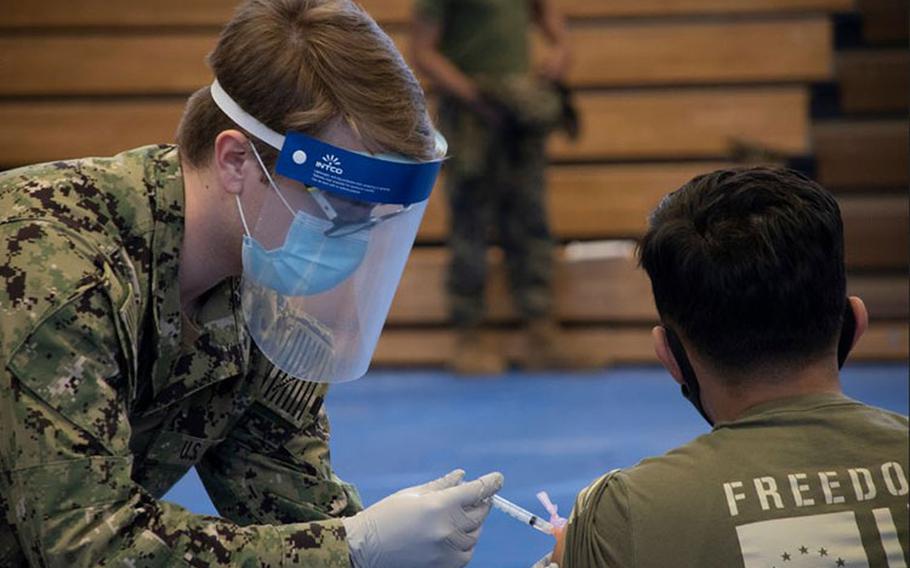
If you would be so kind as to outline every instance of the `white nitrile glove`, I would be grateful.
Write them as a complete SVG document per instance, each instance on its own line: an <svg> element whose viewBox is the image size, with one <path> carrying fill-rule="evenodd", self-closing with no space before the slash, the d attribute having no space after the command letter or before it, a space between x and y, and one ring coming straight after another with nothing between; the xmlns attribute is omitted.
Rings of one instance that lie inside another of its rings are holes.
<svg viewBox="0 0 910 568"><path fill-rule="evenodd" d="M404 568L432 566L436 568L460 568L470 561L484 521L491 507L490 497L500 490L504 477L499 473L491 473L470 482L461 484L464 472L458 469L443 477L425 484L405 489L389 496L354 516L343 519L354 568Z"/></svg>

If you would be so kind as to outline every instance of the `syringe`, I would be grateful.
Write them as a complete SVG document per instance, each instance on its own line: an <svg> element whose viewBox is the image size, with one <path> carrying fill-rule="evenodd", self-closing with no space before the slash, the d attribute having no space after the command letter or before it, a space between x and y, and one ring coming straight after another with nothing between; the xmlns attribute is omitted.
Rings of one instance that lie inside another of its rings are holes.
<svg viewBox="0 0 910 568"><path fill-rule="evenodd" d="M539 531L549 535L553 535L554 529L549 522L511 502L497 495L492 496L492 503L494 507L525 524L529 525Z"/></svg>

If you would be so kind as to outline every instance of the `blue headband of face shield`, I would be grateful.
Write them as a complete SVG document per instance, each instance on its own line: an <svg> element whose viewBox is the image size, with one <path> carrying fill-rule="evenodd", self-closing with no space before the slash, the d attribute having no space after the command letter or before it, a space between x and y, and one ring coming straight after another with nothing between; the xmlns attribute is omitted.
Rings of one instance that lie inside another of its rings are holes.
<svg viewBox="0 0 910 568"><path fill-rule="evenodd" d="M329 144L299 132L290 132L283 136L268 128L241 108L223 89L216 79L210 89L213 99L226 115L248 132L280 151L275 171L280 175L344 198L381 204L396 204L409 205L424 201L429 197L443 162L447 146L441 135L436 134L437 154L440 158L432 161L420 162L390 155L372 155L352 151Z"/></svg>

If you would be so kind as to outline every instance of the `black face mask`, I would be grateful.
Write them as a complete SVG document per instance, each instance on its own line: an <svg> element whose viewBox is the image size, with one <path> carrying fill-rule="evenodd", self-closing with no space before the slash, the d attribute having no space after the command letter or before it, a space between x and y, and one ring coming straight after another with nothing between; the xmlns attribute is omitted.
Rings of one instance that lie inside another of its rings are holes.
<svg viewBox="0 0 910 568"><path fill-rule="evenodd" d="M680 369L684 382L681 388L682 395L691 402L699 413L710 425L714 425L713 420L707 415L701 401L699 383L683 346L676 333L669 326L664 326L669 347ZM845 307L842 328L838 343L838 367L842 368L852 347L856 326L856 321L849 299Z"/></svg>

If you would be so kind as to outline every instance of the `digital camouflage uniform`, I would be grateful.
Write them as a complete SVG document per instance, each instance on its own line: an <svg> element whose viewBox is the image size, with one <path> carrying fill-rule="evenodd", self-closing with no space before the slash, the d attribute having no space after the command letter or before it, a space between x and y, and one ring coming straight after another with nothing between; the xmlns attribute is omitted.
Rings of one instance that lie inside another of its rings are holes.
<svg viewBox="0 0 910 568"><path fill-rule="evenodd" d="M115 156L36 165L0 174L0 484L0 565L97 566L349 566L349 553L340 516L353 514L362 506L355 490L334 476L329 461L327 420L322 405L327 386L293 380L271 366L249 341L238 306L237 280L227 280L206 295L196 321L181 320L178 269L184 222L184 192L177 150L172 146L149 146ZM158 499L194 465L223 518L196 515Z"/></svg>
<svg viewBox="0 0 910 568"><path fill-rule="evenodd" d="M502 246L516 310L526 319L542 317L550 311L553 247L546 216L544 172L546 160L544 131L499 130L454 99L442 96L439 107L439 125L449 143L450 158L446 165L446 188L450 206L451 232L449 243L452 255L447 284L453 321L462 328L478 325L484 316L483 293L487 270L486 257L488 237L494 236ZM441 26L440 52L465 74L472 78L489 98L499 103L510 103L510 85L531 83L527 35L532 17L532 2L521 0L417 0L417 12L423 19ZM544 98L544 106L559 105L552 95Z"/></svg>

